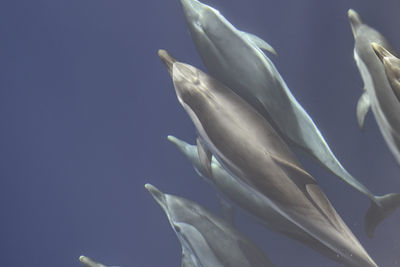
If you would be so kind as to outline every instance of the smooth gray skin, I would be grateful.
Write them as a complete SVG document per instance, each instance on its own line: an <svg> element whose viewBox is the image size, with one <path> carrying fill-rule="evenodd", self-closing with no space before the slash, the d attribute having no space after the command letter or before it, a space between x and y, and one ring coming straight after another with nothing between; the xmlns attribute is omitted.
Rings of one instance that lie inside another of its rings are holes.
<svg viewBox="0 0 400 267"><path fill-rule="evenodd" d="M357 107L357 117L361 128L363 127L364 119L369 109L371 108L380 130L389 148L400 165L400 105L388 81L383 64L372 48L371 43L379 45L389 51L393 51L391 47L383 36L375 30L362 22L361 18L355 11L350 9L348 15L355 41L354 54L354 58L361 75L364 85L363 93L358 102ZM380 214L369 212L366 217L373 222L366 226L367 233L372 234L377 224L396 209L400 204L400 198L399 194L391 194L391 199L385 198L381 198L380 203L384 208L384 212Z"/></svg>
<svg viewBox="0 0 400 267"><path fill-rule="evenodd" d="M389 82L394 93L399 101L400 101L400 59L395 56L392 54L382 46L374 42L370 44L381 61L384 67L387 78Z"/></svg>
<svg viewBox="0 0 400 267"><path fill-rule="evenodd" d="M253 106L262 116L268 120L287 142L315 160L345 182L368 197L371 201L371 206L367 212L365 226L367 233L371 237L376 225L389 214L400 204L400 195L389 194L382 196L376 196L372 193L361 183L345 170L332 152L319 130L310 117L294 97L271 61L261 49L275 52L267 43L259 38L241 31L237 29L219 13L219 11L196 0L180 0L182 5L185 17L194 42L206 67L211 75L226 85ZM379 220L371 219L372 218L379 218Z"/></svg>
<svg viewBox="0 0 400 267"><path fill-rule="evenodd" d="M230 225L220 218L210 212L196 203L187 199L176 196L163 193L151 184L146 184L145 187L162 208L166 214L171 225L179 239L182 246L182 266L192 267L269 267L273 266L272 264L256 246Z"/></svg>
<svg viewBox="0 0 400 267"><path fill-rule="evenodd" d="M81 262L83 266L88 267L108 267L104 265L98 262L97 262L90 258L82 255L82 256L79 257L79 261ZM119 267L117 266L108 266L111 267Z"/></svg>
<svg viewBox="0 0 400 267"><path fill-rule="evenodd" d="M346 263L346 261L341 261L342 255L338 254L322 244L316 239L306 233L300 228L294 229L293 224L289 221L271 222L271 218L281 216L271 209L270 201L262 194L253 188L245 185L239 180L234 177L225 170L213 156L211 166L211 176L205 174L200 161L196 145L191 145L173 136L168 136L168 139L178 147L178 148L189 160L198 174L215 188L221 194L258 219L260 223L274 231L279 232L288 236L311 247L323 255L335 261Z"/></svg>
<svg viewBox="0 0 400 267"><path fill-rule="evenodd" d="M336 260L349 266L377 266L365 251L351 231L342 220L318 186L316 181L304 170L294 155L268 122L256 110L240 97L221 83L194 67L183 63L177 62L164 50L160 50L159 55L166 66L172 78L178 99L191 118L196 128L202 144L206 145L222 166L244 187L263 196L266 220L271 227L298 239L307 245L319 251L325 251L330 250L330 255L340 255ZM249 198L246 193L240 198ZM202 170L208 169L202 165Z"/></svg>

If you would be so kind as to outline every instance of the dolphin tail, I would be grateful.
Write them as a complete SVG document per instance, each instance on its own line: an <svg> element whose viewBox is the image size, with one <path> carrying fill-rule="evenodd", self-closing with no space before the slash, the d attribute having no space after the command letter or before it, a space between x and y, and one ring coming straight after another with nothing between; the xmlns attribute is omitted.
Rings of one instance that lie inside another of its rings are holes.
<svg viewBox="0 0 400 267"><path fill-rule="evenodd" d="M371 205L368 210L365 216L365 226L364 228L366 233L369 238L372 238L375 230L379 223L383 221L387 217L393 213L396 209L400 207L400 194L396 193L387 194L382 196L375 196L373 200L371 200Z"/></svg>

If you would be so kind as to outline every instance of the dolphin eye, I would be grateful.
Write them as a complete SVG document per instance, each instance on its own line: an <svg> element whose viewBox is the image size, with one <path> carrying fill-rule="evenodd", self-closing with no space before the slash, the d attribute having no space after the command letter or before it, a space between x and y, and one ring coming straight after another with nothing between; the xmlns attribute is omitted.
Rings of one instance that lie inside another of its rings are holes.
<svg viewBox="0 0 400 267"><path fill-rule="evenodd" d="M177 225L174 225L174 228L176 232L180 233L181 232L181 228Z"/></svg>

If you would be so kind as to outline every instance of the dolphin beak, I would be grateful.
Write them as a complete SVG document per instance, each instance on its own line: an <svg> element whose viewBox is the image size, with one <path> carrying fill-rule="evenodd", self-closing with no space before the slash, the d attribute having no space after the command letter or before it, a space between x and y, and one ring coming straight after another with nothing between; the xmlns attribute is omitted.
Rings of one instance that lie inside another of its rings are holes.
<svg viewBox="0 0 400 267"><path fill-rule="evenodd" d="M158 55L166 67L168 71L172 78L172 73L173 65L176 61L176 59L171 56L166 50L161 49L159 50L158 51Z"/></svg>
<svg viewBox="0 0 400 267"><path fill-rule="evenodd" d="M103 266L105 265L101 265L97 262L93 260L88 257L82 255L82 256L79 257L79 261L85 266L88 267L92 267L96 266L101 267L99 266Z"/></svg>
<svg viewBox="0 0 400 267"><path fill-rule="evenodd" d="M371 45L376 54L382 62L385 57L390 57L391 55L385 48L378 44L374 42L372 42Z"/></svg>
<svg viewBox="0 0 400 267"><path fill-rule="evenodd" d="M358 13L352 9L349 9L348 12L348 16L351 27L352 28L353 36L356 37L356 34L357 28L363 24L362 20Z"/></svg>
<svg viewBox="0 0 400 267"><path fill-rule="evenodd" d="M146 183L148 184L145 184L145 187L149 192L152 196L163 209L163 210L167 212L167 208L166 203L165 194L163 193L158 189L154 186L150 184Z"/></svg>
<svg viewBox="0 0 400 267"><path fill-rule="evenodd" d="M186 152L186 148L188 145L187 143L171 135L168 135L167 139L172 143L177 146L177 148L183 152L184 153Z"/></svg>

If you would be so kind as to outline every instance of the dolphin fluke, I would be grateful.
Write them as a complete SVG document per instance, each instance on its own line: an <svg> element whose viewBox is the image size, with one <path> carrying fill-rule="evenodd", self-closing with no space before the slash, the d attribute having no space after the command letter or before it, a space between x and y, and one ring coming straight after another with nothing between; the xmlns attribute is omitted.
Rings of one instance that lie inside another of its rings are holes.
<svg viewBox="0 0 400 267"><path fill-rule="evenodd" d="M365 216L365 224L364 228L366 233L369 238L372 238L375 230L379 223L394 212L398 208L400 207L400 193L392 193L381 196L376 196L372 202L371 200L371 205L367 212Z"/></svg>
<svg viewBox="0 0 400 267"><path fill-rule="evenodd" d="M166 67L171 76L172 74L172 67L173 65L176 61L176 59L171 56L166 50L161 49L159 50L158 51L158 55Z"/></svg>

